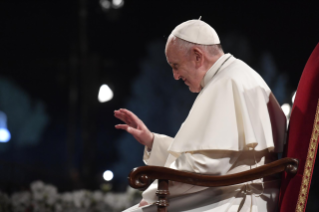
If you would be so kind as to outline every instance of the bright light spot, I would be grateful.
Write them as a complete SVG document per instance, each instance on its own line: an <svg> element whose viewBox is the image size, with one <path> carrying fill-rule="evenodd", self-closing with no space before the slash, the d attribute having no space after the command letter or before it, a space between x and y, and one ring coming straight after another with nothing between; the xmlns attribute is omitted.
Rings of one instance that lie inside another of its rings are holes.
<svg viewBox="0 0 319 212"><path fill-rule="evenodd" d="M292 102L293 104L295 99L296 93L296 91L295 91L293 96L292 98Z"/></svg>
<svg viewBox="0 0 319 212"><path fill-rule="evenodd" d="M111 181L113 179L113 175L114 176L112 171L108 170L104 172L103 175L104 180L109 181Z"/></svg>
<svg viewBox="0 0 319 212"><path fill-rule="evenodd" d="M0 142L5 142L3 143L7 142L11 139L11 135L7 128L7 117L5 113L1 111L0 112Z"/></svg>
<svg viewBox="0 0 319 212"><path fill-rule="evenodd" d="M291 106L287 103L286 103L281 106L281 107L286 117L288 117L289 113L290 115Z"/></svg>
<svg viewBox="0 0 319 212"><path fill-rule="evenodd" d="M11 139L11 135L9 131L8 130L4 128L0 128L0 142L4 142L3 143L7 142Z"/></svg>
<svg viewBox="0 0 319 212"><path fill-rule="evenodd" d="M115 9L117 9L123 6L124 4L124 0L112 0L112 4Z"/></svg>
<svg viewBox="0 0 319 212"><path fill-rule="evenodd" d="M100 5L101 5L103 9L110 9L111 5L111 3L107 0L100 0Z"/></svg>
<svg viewBox="0 0 319 212"><path fill-rule="evenodd" d="M109 101L113 98L113 93L111 89L110 89L108 85L104 84L100 87L100 88L99 92L98 97L99 102L103 103Z"/></svg>

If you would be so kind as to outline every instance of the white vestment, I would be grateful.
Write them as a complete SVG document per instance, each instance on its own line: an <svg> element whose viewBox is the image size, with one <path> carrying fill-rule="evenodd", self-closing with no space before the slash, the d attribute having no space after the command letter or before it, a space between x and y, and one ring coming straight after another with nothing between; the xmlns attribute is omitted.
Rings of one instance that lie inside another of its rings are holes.
<svg viewBox="0 0 319 212"><path fill-rule="evenodd" d="M220 175L231 174L248 170L273 161L277 159L276 152L282 152L286 125L286 119L279 105L271 101L271 91L261 77L247 65L229 54L225 54L208 70L201 84L203 88L196 99L187 118L174 138L163 135L155 134L153 146L151 152L144 151L144 161L147 165L164 166L179 170L205 174ZM280 181L277 177L262 179L236 185L210 188L197 186L176 182L170 182L169 193L170 205L167 209L171 212L190 211L228 212L232 211L249 212L257 212L276 211ZM143 198L152 205L157 199L155 192L158 188L155 180L143 194ZM125 211L156 211L156 205L139 208L134 206Z"/></svg>

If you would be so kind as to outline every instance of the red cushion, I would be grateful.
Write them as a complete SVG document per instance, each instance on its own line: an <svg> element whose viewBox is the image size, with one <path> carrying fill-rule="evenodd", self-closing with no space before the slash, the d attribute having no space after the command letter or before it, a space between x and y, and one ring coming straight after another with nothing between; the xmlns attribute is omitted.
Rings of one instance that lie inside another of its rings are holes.
<svg viewBox="0 0 319 212"><path fill-rule="evenodd" d="M305 67L299 82L294 104L292 110L288 132L287 147L286 145L284 156L300 159L299 160L298 174L294 177L289 177L285 172L283 175L280 196L280 212L295 212L301 185L302 186L305 164L307 157L309 145L313 130L319 96L319 44L318 44L311 55ZM307 192L304 194L305 198L305 202L297 204L306 204L307 197L310 185L309 183ZM315 157L313 159L313 165L311 168L311 175L313 170ZM311 176L308 175L309 182L311 182ZM317 146L316 144L315 154L316 156ZM318 136L315 142L318 143ZM304 207L303 212L306 207Z"/></svg>

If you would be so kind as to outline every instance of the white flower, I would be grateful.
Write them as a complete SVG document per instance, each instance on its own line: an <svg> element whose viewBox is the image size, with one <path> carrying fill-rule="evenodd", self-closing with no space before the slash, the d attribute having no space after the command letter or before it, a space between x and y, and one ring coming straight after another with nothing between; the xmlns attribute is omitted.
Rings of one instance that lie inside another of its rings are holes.
<svg viewBox="0 0 319 212"><path fill-rule="evenodd" d="M127 189L126 193L108 193L104 195L101 191L97 190L93 192L85 190L79 190L71 193L67 192L60 194L58 193L57 188L52 185L45 184L39 180L31 184L31 192L22 192L14 193L8 201L8 208L11 201L13 211L26 211L32 204L33 212L83 212L92 211L96 212L109 211L120 211L132 205L132 200L139 195L137 191L130 188ZM5 199L6 195L0 192L0 207L5 204Z"/></svg>
<svg viewBox="0 0 319 212"><path fill-rule="evenodd" d="M3 193L0 190L0 210L1 212L4 211L10 211L10 200L7 194Z"/></svg>
<svg viewBox="0 0 319 212"><path fill-rule="evenodd" d="M83 199L84 199L85 193L85 191L84 190L80 190L78 191L74 191L73 194L73 201L75 206L79 208L81 208Z"/></svg>
<svg viewBox="0 0 319 212"><path fill-rule="evenodd" d="M131 196L132 195L134 195L137 191L137 190L129 186L127 186L127 188L126 193Z"/></svg>
<svg viewBox="0 0 319 212"><path fill-rule="evenodd" d="M46 203L49 205L53 205L56 201L58 197L57 190L57 188L51 185L45 185L43 191L43 192L45 195L46 199Z"/></svg>
<svg viewBox="0 0 319 212"><path fill-rule="evenodd" d="M93 199L95 202L99 202L102 201L103 197L103 193L100 191L94 191L92 195Z"/></svg>
<svg viewBox="0 0 319 212"><path fill-rule="evenodd" d="M126 191L126 195L127 194L131 204L132 205L139 203L141 199L141 191L140 191L136 189L131 188L133 187L128 186Z"/></svg>
<svg viewBox="0 0 319 212"><path fill-rule="evenodd" d="M88 198L86 197L83 202L84 208L89 208L91 204L92 203L91 198Z"/></svg>
<svg viewBox="0 0 319 212"><path fill-rule="evenodd" d="M31 188L33 199L36 201L41 201L43 200L45 196L44 189L45 186L43 182L41 181L36 181L32 183L31 184Z"/></svg>
<svg viewBox="0 0 319 212"><path fill-rule="evenodd" d="M22 192L20 192L14 193L11 197L12 204L15 206L22 205L27 206L31 204L31 196L30 192L26 191Z"/></svg>
<svg viewBox="0 0 319 212"><path fill-rule="evenodd" d="M59 203L58 203L54 205L55 209L56 212L62 212L63 210L63 208L61 204Z"/></svg>
<svg viewBox="0 0 319 212"><path fill-rule="evenodd" d="M112 192L108 192L108 194L107 192L103 199L104 203L109 204L107 205L112 206L113 202L115 201L115 197L113 193Z"/></svg>
<svg viewBox="0 0 319 212"><path fill-rule="evenodd" d="M42 191L44 187L44 183L41 181L36 181L32 182L30 187L31 187L32 192L37 192Z"/></svg>
<svg viewBox="0 0 319 212"><path fill-rule="evenodd" d="M42 192L33 192L33 199L36 201L40 201L44 199L44 195L46 195Z"/></svg>
<svg viewBox="0 0 319 212"><path fill-rule="evenodd" d="M126 208L130 206L130 202L127 194L123 193L114 193L110 192L106 194L104 198L104 202L113 208L117 210L120 210Z"/></svg>
<svg viewBox="0 0 319 212"><path fill-rule="evenodd" d="M92 193L89 191L84 190L81 190L73 192L73 201L75 206L79 208L83 207L85 208L89 208L92 202Z"/></svg>
<svg viewBox="0 0 319 212"><path fill-rule="evenodd" d="M44 193L46 193L48 195L56 195L57 193L57 188L51 185L45 185L43 189Z"/></svg>
<svg viewBox="0 0 319 212"><path fill-rule="evenodd" d="M131 206L130 204L129 197L126 193L119 193L118 196L116 207L116 208L121 209L127 208Z"/></svg>
<svg viewBox="0 0 319 212"><path fill-rule="evenodd" d="M70 203L73 201L73 197L71 193L70 192L66 192L61 195L61 199L63 202Z"/></svg>

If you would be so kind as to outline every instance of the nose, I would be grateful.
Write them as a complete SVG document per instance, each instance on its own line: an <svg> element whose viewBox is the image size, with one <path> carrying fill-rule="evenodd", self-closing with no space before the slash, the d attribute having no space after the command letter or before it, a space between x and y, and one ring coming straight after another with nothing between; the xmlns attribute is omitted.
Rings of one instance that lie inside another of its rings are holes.
<svg viewBox="0 0 319 212"><path fill-rule="evenodd" d="M177 72L173 70L173 76L175 80L179 80L181 77Z"/></svg>

